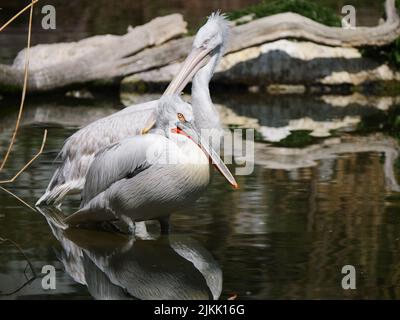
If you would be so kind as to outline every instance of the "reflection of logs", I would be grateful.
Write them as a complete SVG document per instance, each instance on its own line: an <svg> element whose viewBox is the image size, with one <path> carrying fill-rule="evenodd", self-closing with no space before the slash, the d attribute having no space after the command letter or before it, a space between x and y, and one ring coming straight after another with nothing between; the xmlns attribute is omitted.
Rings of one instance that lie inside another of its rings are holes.
<svg viewBox="0 0 400 320"><path fill-rule="evenodd" d="M36 105L29 104L24 112L25 114L21 121L21 126L27 126L41 124L53 124L59 126L76 128L84 126L100 118L105 117L119 110L111 106L115 105L112 102L108 103L100 102L96 104L96 106L90 103L80 102L81 105L71 106L59 102L55 105L50 103L40 103ZM0 135L4 132L8 135L15 121L15 113L8 115L2 116L0 123Z"/></svg>
<svg viewBox="0 0 400 320"><path fill-rule="evenodd" d="M219 110L222 122L226 125L235 125L246 128L254 128L261 131L269 126L276 126L278 130L287 126L289 132L296 129L317 130L323 127L338 126L345 126L351 119L355 119L360 115L370 115L380 111L368 106L358 106L352 101L349 107L335 107L320 100L306 100L302 97L290 96L268 97L267 102L261 97L257 100L243 99L239 96L232 99L224 99L227 105L217 105ZM269 168L289 170L299 168L316 166L318 160L331 158L335 158L340 154L358 152L380 152L385 154L385 162L384 167L386 183L389 190L400 191L400 187L395 178L393 164L398 155L399 147L395 140L380 133L366 137L348 136L341 138L327 139L320 143L302 149L294 148L279 148L255 143L255 163ZM26 114L21 123L22 126L33 125L40 123L48 123L69 127L80 127L116 111L113 107L116 103L112 101L104 101L94 103L90 100L73 99L70 103L76 104L80 101L80 106L69 106L67 102L64 104L58 103L57 108L53 105L40 102L36 105L27 105ZM0 123L0 134L9 134L10 125L15 121L15 117L12 113L10 116L2 116ZM122 96L127 104L143 102L143 97ZM156 96L148 95L144 99L151 100ZM300 107L305 103L309 108L305 110ZM333 103L334 99L331 95L329 102ZM249 98L249 94L244 96ZM301 125L305 127L295 127ZM85 117L80 116L84 113Z"/></svg>
<svg viewBox="0 0 400 320"><path fill-rule="evenodd" d="M366 137L348 136L341 138L333 138L324 140L322 143L310 146L302 149L296 148L281 148L266 146L263 144L255 144L255 163L271 169L279 169L290 170L300 168L316 166L318 160L336 158L339 154L370 152L384 153L385 157L384 169L386 186L388 190L399 192L400 188L395 176L394 169L394 162L397 158L399 154L399 146L395 139L379 134L375 134Z"/></svg>
<svg viewBox="0 0 400 320"><path fill-rule="evenodd" d="M291 121L299 119L308 118L320 122L344 119L347 117L358 117L371 116L380 112L376 107L377 104L386 104L388 107L395 103L395 98L387 97L369 97L357 94L354 99L348 99L352 96L347 96L348 100L344 100L342 96L330 96L326 100L310 95L284 95L230 94L229 96L225 95L221 97L217 95L213 97L214 102L221 105L220 111L228 118L222 120L228 124L232 120L232 124L236 124L237 118L242 117L257 121L262 126L279 128L289 125ZM335 106L340 104L340 108Z"/></svg>

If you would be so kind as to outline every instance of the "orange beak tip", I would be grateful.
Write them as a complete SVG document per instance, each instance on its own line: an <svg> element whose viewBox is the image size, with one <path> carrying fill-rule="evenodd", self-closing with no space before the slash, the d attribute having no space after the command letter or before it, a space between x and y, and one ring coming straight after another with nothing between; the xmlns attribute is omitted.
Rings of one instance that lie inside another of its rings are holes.
<svg viewBox="0 0 400 320"><path fill-rule="evenodd" d="M234 185L233 183L233 188L236 190L240 189L240 187L236 182Z"/></svg>

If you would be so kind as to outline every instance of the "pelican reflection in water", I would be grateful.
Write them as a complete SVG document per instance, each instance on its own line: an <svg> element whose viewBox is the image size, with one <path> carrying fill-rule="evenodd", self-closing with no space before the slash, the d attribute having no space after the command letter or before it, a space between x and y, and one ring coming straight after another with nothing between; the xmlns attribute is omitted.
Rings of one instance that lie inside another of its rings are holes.
<svg viewBox="0 0 400 320"><path fill-rule="evenodd" d="M197 241L187 236L171 235L162 235L158 239L148 240L134 239L119 233L112 233L95 230L73 229L64 230L52 222L54 214L45 211L57 209L43 208L42 211L54 235L61 245L62 249L59 254L59 258L63 264L66 272L77 282L87 287L91 295L97 299L145 299L160 300L169 299L176 300L191 299L219 299L222 289L222 272L218 264L209 252Z"/></svg>

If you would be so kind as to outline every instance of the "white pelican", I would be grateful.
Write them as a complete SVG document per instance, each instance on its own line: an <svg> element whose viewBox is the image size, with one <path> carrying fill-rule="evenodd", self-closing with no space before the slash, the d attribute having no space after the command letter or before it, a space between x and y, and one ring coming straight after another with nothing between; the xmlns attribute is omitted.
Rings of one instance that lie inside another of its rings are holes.
<svg viewBox="0 0 400 320"><path fill-rule="evenodd" d="M157 100L141 104L130 106L110 116L98 120L79 130L66 140L59 155L61 163L55 172L43 196L37 201L36 205L51 204L60 205L67 194L78 193L82 190L85 183L86 175L97 151L124 138L133 136L149 130L156 120L154 111L157 105ZM165 93L169 95L174 94L179 94L192 79L192 100L197 127L202 129L206 128L213 129L219 134L221 128L218 114L212 103L208 86L211 78L223 54L228 36L229 27L228 22L221 13L213 13L208 19L207 23L200 28L194 40L192 50L188 57L183 64L180 71L170 84Z"/></svg>
<svg viewBox="0 0 400 320"><path fill-rule="evenodd" d="M102 222L123 221L128 225L130 234L135 233L135 222L155 219L160 221L162 233L168 233L170 214L194 202L206 188L210 181L210 161L234 188L238 187L234 177L210 145L204 141L194 124L194 117L191 105L182 101L179 96L162 96L157 107L155 128L152 133L130 137L108 146L98 152L89 169L82 195L81 209L65 219L65 223L69 226L75 226L90 223Z"/></svg>

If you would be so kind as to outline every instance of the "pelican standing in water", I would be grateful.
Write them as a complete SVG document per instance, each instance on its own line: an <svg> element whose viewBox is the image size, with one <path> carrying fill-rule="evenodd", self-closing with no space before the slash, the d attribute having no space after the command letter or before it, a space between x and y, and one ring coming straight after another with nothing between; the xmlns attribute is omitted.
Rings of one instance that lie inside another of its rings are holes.
<svg viewBox="0 0 400 320"><path fill-rule="evenodd" d="M122 139L143 133L151 129L155 122L157 100L141 104L130 106L114 114L96 121L79 130L66 140L59 155L61 163L53 175L44 195L37 201L36 205L60 205L67 194L78 193L84 188L87 173L96 153L101 149ZM221 127L218 113L211 100L208 84L225 50L229 27L228 22L222 13L213 13L208 19L207 23L201 27L194 40L192 51L184 62L179 72L169 85L164 94L170 95L179 94L192 79L192 103L194 107L195 125L201 129L211 129L214 143L221 136Z"/></svg>
<svg viewBox="0 0 400 320"><path fill-rule="evenodd" d="M130 234L134 234L136 222L155 219L160 221L162 234L169 233L169 215L177 210L185 207L195 201L207 187L210 181L210 161L234 188L238 187L235 179L213 148L202 138L195 125L194 116L191 105L182 101L177 95L161 97L157 110L155 128L150 133L127 138L100 150L96 155L87 174L85 185L83 190L81 207L77 212L66 218L65 222L69 227L88 223L122 221L128 225Z"/></svg>

